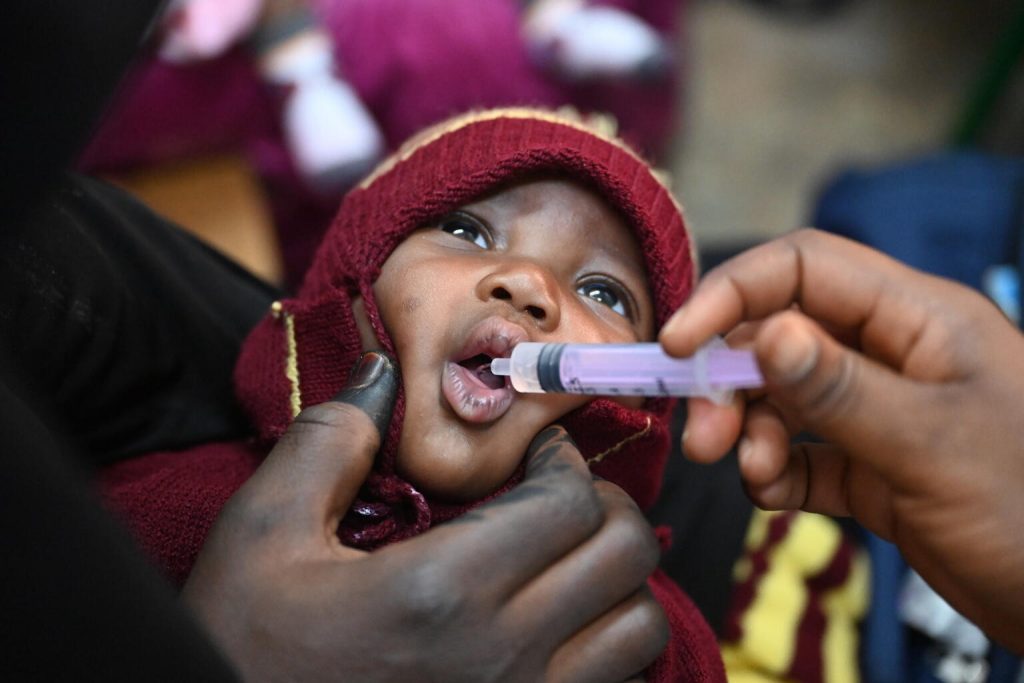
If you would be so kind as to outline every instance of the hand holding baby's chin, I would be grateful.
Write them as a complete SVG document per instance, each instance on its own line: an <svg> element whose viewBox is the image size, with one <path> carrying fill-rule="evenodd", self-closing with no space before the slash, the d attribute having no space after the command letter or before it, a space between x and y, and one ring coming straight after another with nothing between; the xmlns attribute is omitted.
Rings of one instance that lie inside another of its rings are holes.
<svg viewBox="0 0 1024 683"><path fill-rule="evenodd" d="M470 681L483 680L623 681L643 670L663 650L669 634L664 614L645 584L658 560L658 545L637 507L620 489L606 482L594 482L574 445L561 428L548 429L531 444L524 484L449 524L370 554L342 546L334 531L370 470L383 428L388 424L397 381L391 359L372 352L361 359L352 385L334 400L303 411L254 476L229 502L214 526L182 595L247 680L423 680Z"/></svg>

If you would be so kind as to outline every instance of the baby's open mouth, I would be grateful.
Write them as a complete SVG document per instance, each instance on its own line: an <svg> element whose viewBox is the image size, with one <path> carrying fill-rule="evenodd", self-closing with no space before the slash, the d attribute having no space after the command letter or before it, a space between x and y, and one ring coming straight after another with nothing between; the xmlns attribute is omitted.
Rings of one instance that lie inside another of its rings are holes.
<svg viewBox="0 0 1024 683"><path fill-rule="evenodd" d="M456 415L464 421L476 423L487 423L498 419L504 415L512 405L515 395L507 378L494 375L490 370L490 363L494 357L508 357L516 343L527 340L527 334L522 328L500 317L491 317L482 321L471 330L463 347L453 358L444 364L441 381L442 393Z"/></svg>
<svg viewBox="0 0 1024 683"><path fill-rule="evenodd" d="M507 378L494 375L489 368L493 357L486 354L479 354L459 362L458 364L469 371L472 375L485 386L491 389L500 389L505 387L507 383Z"/></svg>
<svg viewBox="0 0 1024 683"><path fill-rule="evenodd" d="M466 422L481 423L492 422L505 414L513 401L514 393L504 378L493 375L490 371L491 356L484 354L478 354L458 363L449 361L445 364L442 380L442 392L457 416Z"/></svg>

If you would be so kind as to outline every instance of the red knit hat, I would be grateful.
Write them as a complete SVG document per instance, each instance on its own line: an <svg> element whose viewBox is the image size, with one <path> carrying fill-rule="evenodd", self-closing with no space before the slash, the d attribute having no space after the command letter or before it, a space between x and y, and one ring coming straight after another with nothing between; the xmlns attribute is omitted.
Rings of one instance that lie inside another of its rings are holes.
<svg viewBox="0 0 1024 683"><path fill-rule="evenodd" d="M273 440L281 436L301 408L329 400L342 388L362 348L351 306L351 296L361 294L372 326L385 347L394 353L393 343L382 324L372 287L390 253L412 232L506 184L538 176L569 178L592 188L627 220L643 252L658 328L691 292L696 272L692 246L679 206L651 168L623 143L570 113L517 108L470 113L434 126L409 141L344 199L338 214L325 237L297 298L278 302L247 339L236 369L236 392L262 437ZM596 400L561 419L595 473L624 488L643 508L655 502L668 449L668 420L672 402L653 398L641 409L629 409L607 400ZM400 394L385 445L359 501L342 525L342 538L351 545L371 547L410 536L467 508L428 500L395 473L395 460L404 411L404 397Z"/></svg>

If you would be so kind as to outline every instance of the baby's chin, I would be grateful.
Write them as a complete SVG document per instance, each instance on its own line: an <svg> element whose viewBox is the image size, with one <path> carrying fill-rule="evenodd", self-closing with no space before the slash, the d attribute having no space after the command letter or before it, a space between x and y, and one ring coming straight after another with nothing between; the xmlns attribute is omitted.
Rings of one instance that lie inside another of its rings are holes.
<svg viewBox="0 0 1024 683"><path fill-rule="evenodd" d="M530 441L506 439L500 445L489 439L476 440L465 436L443 439L435 435L424 439L408 439L403 435L399 445L396 464L398 474L427 497L435 500L460 503L482 499L501 488L512 477L525 455ZM443 440L450 442L443 445L438 442Z"/></svg>
<svg viewBox="0 0 1024 683"><path fill-rule="evenodd" d="M522 419L503 424L504 417L489 425L471 425L461 421L432 423L432 428L426 431L418 429L404 430L399 443L396 464L398 474L423 494L434 500L459 503L479 500L495 492L508 482L525 457L532 438L545 427L585 403L584 397L564 395L546 395L537 398L532 410L536 412L524 427ZM628 408L640 408L645 400L641 397L620 397L612 400ZM559 403L559 409L552 409L555 402ZM410 426L408 412L406 426Z"/></svg>

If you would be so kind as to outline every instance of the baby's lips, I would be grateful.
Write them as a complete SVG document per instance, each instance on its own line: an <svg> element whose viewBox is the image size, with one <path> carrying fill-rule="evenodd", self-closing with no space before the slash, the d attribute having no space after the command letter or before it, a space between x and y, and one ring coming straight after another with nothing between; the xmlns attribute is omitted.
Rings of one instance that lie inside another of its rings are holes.
<svg viewBox="0 0 1024 683"><path fill-rule="evenodd" d="M515 345L521 342L530 340L526 330L500 316L491 316L483 320L472 328L467 336L467 341L457 354L449 360L459 363L475 356L482 354L492 357L508 357Z"/></svg>
<svg viewBox="0 0 1024 683"><path fill-rule="evenodd" d="M496 389L488 387L469 369L452 362L446 362L442 376L442 393L456 415L463 421L480 424L492 422L503 416L511 406L514 398L514 393L508 385Z"/></svg>

